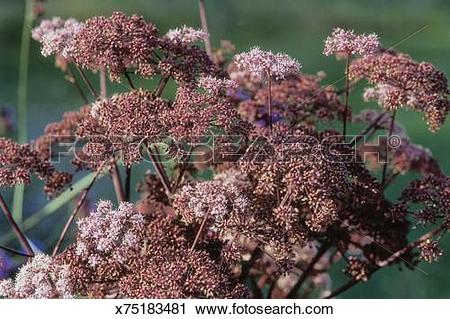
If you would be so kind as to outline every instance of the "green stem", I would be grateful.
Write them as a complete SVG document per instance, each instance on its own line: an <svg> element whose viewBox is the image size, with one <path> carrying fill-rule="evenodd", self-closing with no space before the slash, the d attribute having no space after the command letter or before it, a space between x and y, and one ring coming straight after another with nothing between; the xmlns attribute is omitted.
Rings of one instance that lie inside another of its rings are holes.
<svg viewBox="0 0 450 319"><path fill-rule="evenodd" d="M20 144L26 143L28 138L27 133L27 93L28 77L29 55L29 50L31 33L30 30L33 20L32 10L33 8L33 0L26 0L22 30L20 53L19 62L19 71L17 95L17 116L18 130L17 139ZM20 184L15 187L13 201L13 215L15 220L19 223L22 221L23 215L24 185Z"/></svg>

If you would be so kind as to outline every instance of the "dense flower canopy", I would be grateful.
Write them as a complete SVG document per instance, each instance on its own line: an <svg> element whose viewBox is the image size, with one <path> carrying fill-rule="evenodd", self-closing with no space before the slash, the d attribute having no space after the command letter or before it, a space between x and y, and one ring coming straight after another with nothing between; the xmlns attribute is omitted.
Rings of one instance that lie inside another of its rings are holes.
<svg viewBox="0 0 450 319"><path fill-rule="evenodd" d="M208 55L201 45L210 36L202 30L184 26L161 35L155 25L140 16L115 12L110 17L98 16L79 22L71 18L45 20L33 30L33 38L42 44L42 55L65 59L67 75L84 97L85 104L77 110L65 113L60 121L48 124L43 135L24 145L0 137L0 188L31 183L33 175L44 181L44 192L55 197L64 190L79 197L51 255L35 254L1 195L1 208L26 252L0 247L28 259L15 275L0 282L0 297L17 298L255 298L334 297L344 288L333 289L333 267L341 267L350 281L343 288L370 280L374 272L391 265L415 269L420 261L435 262L444 252L438 243L450 226L450 178L444 175L429 149L415 143L395 116L397 108L407 108L423 113L432 132L443 126L449 110L447 77L430 63L414 61L409 55L381 48L376 34L363 35L336 27L325 42L324 55L345 55L347 59L346 85L343 90L324 84L325 73L300 74L300 63L286 54L264 51L258 48L232 56L233 47L229 42ZM381 110L369 108L356 115L351 115L348 96L354 83L364 79L370 82L361 102L377 101ZM92 187L103 176L111 184L118 201L92 199L97 205L92 209L86 204ZM388 188L410 172L420 173L398 198L388 195ZM337 129L348 121L353 125L362 127L361 133L351 140ZM91 172L89 186L69 188L83 171ZM73 241L66 246L65 237L74 219L78 227ZM432 229L414 241L411 230L426 225ZM101 75L99 89L86 75L87 69ZM118 92L109 92L106 74L112 82L122 82ZM74 145L62 155L54 145ZM93 95L88 97L83 94L86 89Z"/></svg>

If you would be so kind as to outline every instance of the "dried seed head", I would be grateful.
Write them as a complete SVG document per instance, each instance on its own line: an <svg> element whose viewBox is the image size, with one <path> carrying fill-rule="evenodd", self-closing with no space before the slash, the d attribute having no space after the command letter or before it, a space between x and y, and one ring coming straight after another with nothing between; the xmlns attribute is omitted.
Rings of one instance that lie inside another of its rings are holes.
<svg viewBox="0 0 450 319"><path fill-rule="evenodd" d="M76 63L84 67L95 70L108 69L113 80L120 80L120 75L127 71L127 67L136 66L136 72L144 76L148 76L148 70L154 69L154 65L150 61L155 49L159 47L158 31L154 25L145 21L141 16L136 15L128 16L119 12L115 12L109 17L100 16L91 18L85 21L83 28L75 35L71 51L71 55Z"/></svg>
<svg viewBox="0 0 450 319"><path fill-rule="evenodd" d="M430 130L435 131L442 126L450 109L450 104L448 100L449 90L447 86L447 79L443 72L435 68L432 64L424 62L416 62L409 55L386 50L373 55L365 56L353 62L350 67L349 74L350 78L355 79L366 78L374 87L367 89L364 95L366 100L377 100L381 106L387 109L397 109L401 107L405 107L422 112L424 115Z"/></svg>
<svg viewBox="0 0 450 319"><path fill-rule="evenodd" d="M435 262L439 260L440 256L442 256L443 252L439 245L437 241L428 239L419 246L420 258L424 260L429 263Z"/></svg>
<svg viewBox="0 0 450 319"><path fill-rule="evenodd" d="M370 276L370 269L369 264L367 261L359 259L355 257L351 256L349 258L347 267L344 272L350 277L355 280L357 281L361 281L365 282L369 280Z"/></svg>

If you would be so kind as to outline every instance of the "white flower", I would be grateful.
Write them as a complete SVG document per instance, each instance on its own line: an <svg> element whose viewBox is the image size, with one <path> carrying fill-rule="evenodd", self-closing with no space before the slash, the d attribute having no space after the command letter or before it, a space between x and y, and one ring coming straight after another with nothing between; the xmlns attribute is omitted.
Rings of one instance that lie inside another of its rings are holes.
<svg viewBox="0 0 450 319"><path fill-rule="evenodd" d="M253 47L249 52L242 53L235 56L235 62L239 70L243 71L247 71L256 76L263 78L267 76L270 76L278 80L284 78L288 75L298 73L301 66L298 61L283 53L277 53L275 54L270 51L264 51L257 47Z"/></svg>
<svg viewBox="0 0 450 319"><path fill-rule="evenodd" d="M369 55L375 53L380 46L378 36L374 33L368 35L364 34L359 35L352 30L345 30L341 28L334 28L331 36L327 37L325 41L325 46L323 54L327 56L340 53L351 54L357 54L363 56Z"/></svg>
<svg viewBox="0 0 450 319"><path fill-rule="evenodd" d="M72 49L72 44L74 37L82 28L83 24L72 18L70 18L65 21L60 18L54 18L50 20L43 20L39 26L33 29L32 34L33 39L38 40L42 45L41 52L43 56L56 55L60 55L67 59L70 58L70 53Z"/></svg>
<svg viewBox="0 0 450 319"><path fill-rule="evenodd" d="M209 35L205 32L202 30L198 30L191 27L183 26L182 28L178 28L169 30L166 34L166 37L172 41L181 43L185 45L190 45L196 42L203 41L207 39Z"/></svg>
<svg viewBox="0 0 450 319"><path fill-rule="evenodd" d="M143 216L135 210L133 204L124 202L119 205L118 209L114 209L111 201L99 201L96 211L92 212L91 215L79 221L78 224L79 231L75 250L78 255L88 260L89 265L93 267L97 265L103 260L105 255L109 255L121 262L125 260L131 251L139 248L145 233L145 222Z"/></svg>
<svg viewBox="0 0 450 319"><path fill-rule="evenodd" d="M72 298L72 292L70 278L70 266L57 264L51 257L43 254L38 254L27 263L21 267L14 281L4 281L0 282L0 295L4 295L12 297L27 298Z"/></svg>
<svg viewBox="0 0 450 319"><path fill-rule="evenodd" d="M201 88L205 89L208 93L213 94L217 94L225 91L230 89L237 88L237 83L233 80L226 79L222 79L211 76L201 76L198 83Z"/></svg>

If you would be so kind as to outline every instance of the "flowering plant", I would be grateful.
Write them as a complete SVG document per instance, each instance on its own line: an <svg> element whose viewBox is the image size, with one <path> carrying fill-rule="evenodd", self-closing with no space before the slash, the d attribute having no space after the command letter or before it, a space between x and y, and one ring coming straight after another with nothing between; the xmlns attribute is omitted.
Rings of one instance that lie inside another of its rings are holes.
<svg viewBox="0 0 450 319"><path fill-rule="evenodd" d="M13 278L0 281L0 296L11 298L71 298L84 296L96 298L258 298L335 297L361 282L368 281L375 272L392 265L420 270L420 260L433 263L443 253L438 242L450 228L450 180L441 170L428 149L413 143L396 119L396 109L407 108L422 113L431 131L436 131L443 125L450 108L448 84L445 75L430 63L414 61L409 55L383 48L377 35L361 35L337 27L325 41L324 55L335 55L346 60L345 86L342 90L322 85L325 73L311 75L300 73L300 63L287 55L255 48L235 56L233 46L225 41L219 49L211 49L204 17L202 31L185 26L161 34L155 25L138 16L116 12L108 17L92 17L81 23L73 18L44 20L32 32L32 38L41 43L43 56L54 56L80 93L85 103L77 110L65 113L61 121L49 124L43 135L25 145L0 137L0 188L32 183L32 175L45 181L44 191L51 198L58 198L62 192L70 192L80 172L89 172L91 180L80 196L51 253L38 255L1 195L0 206L23 248L20 252L2 245L0 249L28 258ZM86 217L78 219L76 239L65 248L64 240L96 182L102 177L110 177L117 199L99 200L95 209ZM348 99L352 86L363 79L369 83L362 100L377 100L381 110L367 109L354 115ZM405 189L397 200L389 200L385 192L398 176L413 172L422 176ZM149 172L136 184L141 200L132 202L132 170L138 166L148 166ZM329 271L342 263L349 282L335 288ZM64 155L70 158L72 170L62 170L58 164L61 154L56 146L70 142L72 146ZM410 230L423 224L432 228L417 239L410 240ZM107 79L127 87L125 92L107 93ZM362 133L351 136L347 134L350 123L366 125ZM86 71L98 74L102 80L99 89L92 83ZM177 88L173 96L167 91L168 86Z"/></svg>

